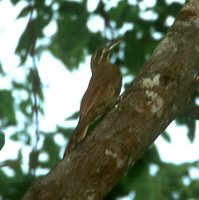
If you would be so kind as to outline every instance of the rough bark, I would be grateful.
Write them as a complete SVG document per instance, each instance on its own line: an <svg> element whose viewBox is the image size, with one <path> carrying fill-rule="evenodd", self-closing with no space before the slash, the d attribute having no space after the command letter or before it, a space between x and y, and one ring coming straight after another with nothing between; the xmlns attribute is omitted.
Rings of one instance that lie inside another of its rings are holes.
<svg viewBox="0 0 199 200"><path fill-rule="evenodd" d="M196 90L199 80L199 0L190 0L182 9L178 15L174 23L164 38L154 51L151 57L136 77L129 89L123 94L117 107L111 110L96 127L90 136L85 139L68 157L58 163L54 169L42 179L37 181L27 192L23 199L26 200L44 200L48 199L59 200L76 200L80 199L97 200L103 199L110 190L142 154L178 115L189 113L189 109L193 107L193 95Z"/></svg>

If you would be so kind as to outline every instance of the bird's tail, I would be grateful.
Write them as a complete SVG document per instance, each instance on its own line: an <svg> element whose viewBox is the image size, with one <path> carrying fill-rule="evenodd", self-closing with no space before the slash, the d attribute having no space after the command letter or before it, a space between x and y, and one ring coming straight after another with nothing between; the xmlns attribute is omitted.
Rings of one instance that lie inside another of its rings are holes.
<svg viewBox="0 0 199 200"><path fill-rule="evenodd" d="M67 146L64 153L64 157L69 154L72 150L78 146L79 144L86 136L88 128L88 123L85 123L85 121L81 121L81 119L78 124L73 133L72 137L71 137Z"/></svg>

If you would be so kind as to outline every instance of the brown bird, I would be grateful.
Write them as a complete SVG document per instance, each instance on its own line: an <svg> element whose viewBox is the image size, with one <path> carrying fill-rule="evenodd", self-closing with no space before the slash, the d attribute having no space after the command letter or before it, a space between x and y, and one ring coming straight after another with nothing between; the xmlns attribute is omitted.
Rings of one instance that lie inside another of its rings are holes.
<svg viewBox="0 0 199 200"><path fill-rule="evenodd" d="M92 75L87 89L81 101L80 110L80 115L78 124L74 131L74 132L68 144L64 154L64 157L69 153L86 137L88 128L90 123L94 122L98 118L104 115L110 107L114 105L117 100L119 96L122 84L122 78L121 73L119 68L109 62L109 56L112 49L120 43L123 38L119 38L111 43L111 44L103 48L99 49L92 55L91 60L91 67Z"/></svg>

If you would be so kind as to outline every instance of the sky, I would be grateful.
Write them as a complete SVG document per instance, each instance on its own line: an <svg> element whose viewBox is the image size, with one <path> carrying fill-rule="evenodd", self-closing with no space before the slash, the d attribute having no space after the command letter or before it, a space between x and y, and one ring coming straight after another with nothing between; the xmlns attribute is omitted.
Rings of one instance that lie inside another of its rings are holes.
<svg viewBox="0 0 199 200"><path fill-rule="evenodd" d="M90 57L86 58L86 62L81 64L79 70L68 71L59 60L55 59L49 52L45 52L42 56L40 62L38 63L38 67L42 82L46 87L44 88L45 100L45 117L40 120L40 127L42 130L49 131L55 128L57 124L65 123L65 119L79 109L79 105L81 98L85 91L91 75L89 66L90 61ZM14 79L23 80L23 68L17 67L19 63L19 59L14 53L18 40L27 23L27 19L21 19L16 21L16 17L23 6L23 2L15 7L14 7L7 1L0 1L0 43L2 48L0 48L0 60L5 70L10 75L7 80L0 78L1 89L10 88L10 80ZM194 143L190 143L187 139L187 128L182 126L176 126L175 122L172 122L167 129L171 138L171 144L167 142L160 136L155 142L158 147L162 160L178 164L191 161L199 160L199 134L196 135ZM12 149L19 149L23 147L24 151L24 155L28 155L30 151L30 148L22 146L22 143L18 142L13 142L9 140L10 132L6 133L6 143L0 154L0 161L10 158L16 157L18 151ZM66 142L61 134L56 137L58 141L64 149ZM53 32L53 25L46 30L46 32ZM199 132L199 123L197 123L197 133ZM198 176L199 176L199 172L193 172Z"/></svg>

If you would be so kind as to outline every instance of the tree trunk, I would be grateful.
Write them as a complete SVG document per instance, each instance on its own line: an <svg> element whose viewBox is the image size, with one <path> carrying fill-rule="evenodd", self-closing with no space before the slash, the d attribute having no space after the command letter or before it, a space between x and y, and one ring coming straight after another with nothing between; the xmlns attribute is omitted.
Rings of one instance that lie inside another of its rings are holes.
<svg viewBox="0 0 199 200"><path fill-rule="evenodd" d="M110 111L96 127L90 135L68 156L59 162L55 168L48 174L43 179L39 180L28 190L23 199L26 200L62 200L76 200L80 199L97 200L103 199L128 169L142 154L178 115L193 113L193 96L199 82L199 0L190 0L182 9L178 15L174 23L164 38L154 51L151 57L138 74L132 84L122 95L118 105Z"/></svg>

